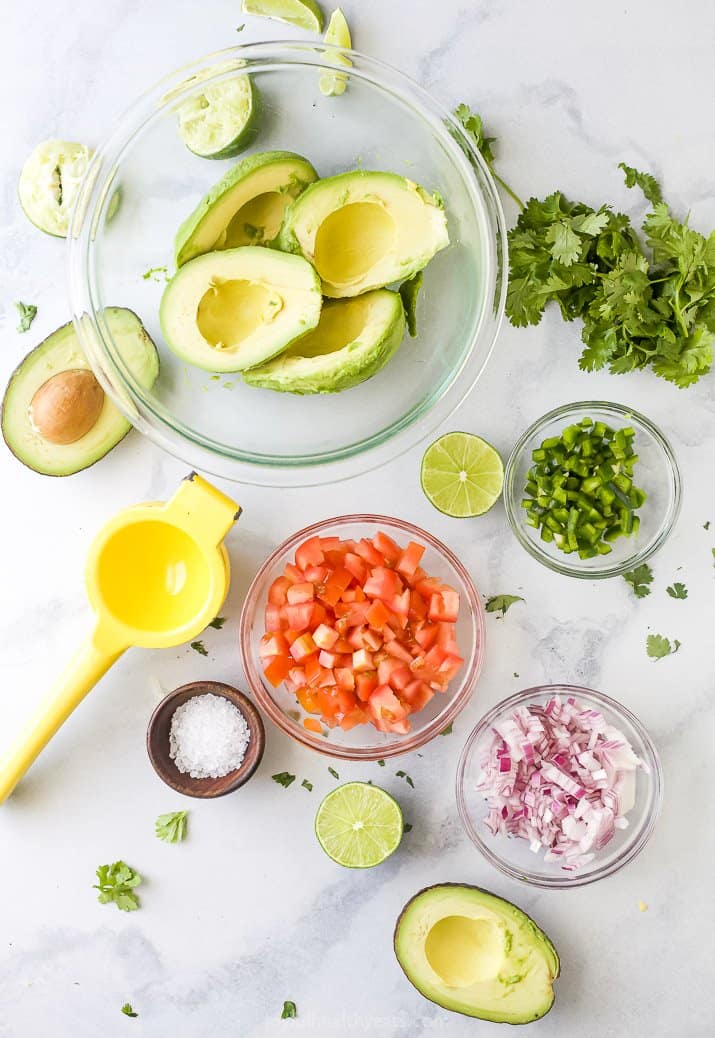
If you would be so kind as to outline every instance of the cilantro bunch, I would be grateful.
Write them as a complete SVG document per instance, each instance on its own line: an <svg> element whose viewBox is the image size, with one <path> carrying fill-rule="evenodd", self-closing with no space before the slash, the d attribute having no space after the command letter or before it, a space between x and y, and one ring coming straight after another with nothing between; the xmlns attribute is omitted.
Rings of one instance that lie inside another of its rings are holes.
<svg viewBox="0 0 715 1038"><path fill-rule="evenodd" d="M509 232L510 270L506 312L513 326L538 325L548 302L556 301L566 322L581 318L584 348L578 365L586 372L606 367L615 374L651 367L656 374L684 389L711 368L715 335L715 231L707 239L672 215L656 179L621 163L628 187L639 186L651 206L642 226L645 242L637 234L628 217L604 205L597 208L569 201L559 190L542 200L531 198L521 212L514 228Z"/></svg>

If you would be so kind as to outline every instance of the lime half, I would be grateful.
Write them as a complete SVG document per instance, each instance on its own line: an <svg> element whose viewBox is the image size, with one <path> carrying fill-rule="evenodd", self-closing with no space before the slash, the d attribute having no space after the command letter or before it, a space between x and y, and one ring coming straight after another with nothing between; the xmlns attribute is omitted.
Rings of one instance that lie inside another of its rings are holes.
<svg viewBox="0 0 715 1038"><path fill-rule="evenodd" d="M207 88L181 105L178 110L178 123L179 135L190 151L201 157L215 159L227 158L236 155L250 143L254 136L258 105L258 95L249 75L245 73Z"/></svg>
<svg viewBox="0 0 715 1038"><path fill-rule="evenodd" d="M497 451L486 441L475 435L462 432L453 432L442 436L429 447L423 457L421 468L421 482L423 491L431 503L440 511L452 517L460 518L477 516L485 513L494 505L502 491L504 474L503 463Z"/></svg>
<svg viewBox="0 0 715 1038"><path fill-rule="evenodd" d="M321 32L323 27L323 14L315 0L243 0L242 9L244 13L268 17L283 21L300 28L317 33Z"/></svg>
<svg viewBox="0 0 715 1038"><path fill-rule="evenodd" d="M379 787L361 782L352 782L343 785L330 792L323 800L318 809L315 824L316 835L321 846L328 856L338 864L352 868L368 868L381 863L393 853L400 843L403 832L403 819L400 807L393 797Z"/></svg>
<svg viewBox="0 0 715 1038"><path fill-rule="evenodd" d="M324 39L325 43L332 46L326 48L325 57L333 63L351 66L350 60L334 48L336 47L351 48L352 44L349 26L341 9L338 8L332 13ZM320 76L319 83L320 91L326 96L337 96L344 93L347 85L347 76L339 72L323 71Z"/></svg>

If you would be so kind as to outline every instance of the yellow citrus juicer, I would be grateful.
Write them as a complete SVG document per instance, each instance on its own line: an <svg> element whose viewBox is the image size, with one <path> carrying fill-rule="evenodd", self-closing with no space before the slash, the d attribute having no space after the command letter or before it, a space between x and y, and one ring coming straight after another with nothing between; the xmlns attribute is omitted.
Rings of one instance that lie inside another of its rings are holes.
<svg viewBox="0 0 715 1038"><path fill-rule="evenodd" d="M197 636L219 612L228 592L230 574L228 553L222 541L241 512L237 504L196 474L189 475L168 502L140 504L122 511L105 525L89 548L85 574L88 596L96 618L94 627L53 687L41 701L0 764L0 804L7 797L57 730L118 657L129 647L162 648L177 646Z"/></svg>

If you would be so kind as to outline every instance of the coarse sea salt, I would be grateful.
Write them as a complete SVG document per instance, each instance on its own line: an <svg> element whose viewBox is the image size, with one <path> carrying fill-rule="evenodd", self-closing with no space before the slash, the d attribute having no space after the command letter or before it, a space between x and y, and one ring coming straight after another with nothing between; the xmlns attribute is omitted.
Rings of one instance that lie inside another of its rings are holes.
<svg viewBox="0 0 715 1038"><path fill-rule="evenodd" d="M236 706L225 698L208 692L193 697L177 708L172 717L169 740L169 752L178 770L195 778L219 778L238 768L243 761L250 739L250 731L244 716Z"/></svg>

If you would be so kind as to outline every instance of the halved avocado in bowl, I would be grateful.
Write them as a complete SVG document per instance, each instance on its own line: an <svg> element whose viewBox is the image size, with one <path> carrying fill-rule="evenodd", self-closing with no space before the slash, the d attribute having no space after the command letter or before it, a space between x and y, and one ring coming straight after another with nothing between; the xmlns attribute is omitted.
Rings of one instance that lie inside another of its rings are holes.
<svg viewBox="0 0 715 1038"><path fill-rule="evenodd" d="M526 913L511 903L483 889L466 884L444 883L423 889L408 902L397 921L394 937L394 950L399 963L409 980L425 998L450 1011L497 1023L524 1024L540 1019L550 1010L554 1000L553 984L560 974L559 956L549 938Z"/></svg>
<svg viewBox="0 0 715 1038"><path fill-rule="evenodd" d="M405 334L405 316L401 297L397 293L382 288L351 299L329 300L324 303L317 326L294 342L283 352L269 362L244 372L243 379L249 385L284 392L300 394L335 393L355 386L376 374L399 348Z"/></svg>
<svg viewBox="0 0 715 1038"><path fill-rule="evenodd" d="M321 277L323 293L330 298L350 297L406 279L426 266L435 254L449 244L446 216L440 201L411 180L393 173L360 170L318 180L307 188L287 208L278 246L288 252L300 253L315 267Z"/></svg>
<svg viewBox="0 0 715 1038"><path fill-rule="evenodd" d="M2 403L1 426L6 444L19 460L38 473L56 476L70 475L88 467L106 455L131 430L131 424L105 395L83 352L71 321L57 329L23 359L10 378ZM156 348L137 315L125 308L111 307L105 310L106 321L117 347L135 378L148 390L154 383L159 373L159 360Z"/></svg>
<svg viewBox="0 0 715 1038"><path fill-rule="evenodd" d="M180 226L175 237L175 258L177 267L204 253L250 245L267 245L275 239L280 231L287 206L311 183L317 179L317 173L310 163L300 155L285 151L269 151L251 155L234 165L201 200L195 209Z"/></svg>
<svg viewBox="0 0 715 1038"><path fill-rule="evenodd" d="M164 290L160 307L161 327L169 347L186 362L212 372L236 372L263 363L282 351L295 339L316 326L319 320L322 303L319 278L313 268L300 257L261 247L241 247L198 256L180 268Z"/></svg>

